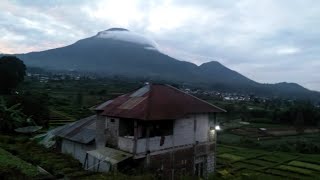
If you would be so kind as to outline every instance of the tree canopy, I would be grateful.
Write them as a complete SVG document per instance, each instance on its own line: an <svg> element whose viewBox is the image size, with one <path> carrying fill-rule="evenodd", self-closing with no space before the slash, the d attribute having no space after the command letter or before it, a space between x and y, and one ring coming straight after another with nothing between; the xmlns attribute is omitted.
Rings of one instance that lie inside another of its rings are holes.
<svg viewBox="0 0 320 180"><path fill-rule="evenodd" d="M14 56L4 56L0 58L0 92L3 93L8 93L12 90L16 88L20 82L22 82L26 73L26 68L25 64L21 60Z"/></svg>

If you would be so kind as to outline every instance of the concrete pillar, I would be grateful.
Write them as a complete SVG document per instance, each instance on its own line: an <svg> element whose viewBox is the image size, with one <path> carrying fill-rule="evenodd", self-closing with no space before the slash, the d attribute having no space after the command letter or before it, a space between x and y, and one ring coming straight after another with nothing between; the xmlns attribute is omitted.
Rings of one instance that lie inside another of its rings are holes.
<svg viewBox="0 0 320 180"><path fill-rule="evenodd" d="M149 136L150 138L150 126L152 126L148 124L146 134L146 143L145 147L146 159L146 167L149 168L150 164L150 149L149 144L150 144L149 140L150 142Z"/></svg>
<svg viewBox="0 0 320 180"><path fill-rule="evenodd" d="M138 125L137 120L134 120L134 143L133 150L133 154L136 154L137 150L137 146L138 136Z"/></svg>
<svg viewBox="0 0 320 180"><path fill-rule="evenodd" d="M106 125L106 117L98 114L97 116L96 127L96 137L95 139L96 143L96 147L97 149L105 147L106 143L105 129Z"/></svg>

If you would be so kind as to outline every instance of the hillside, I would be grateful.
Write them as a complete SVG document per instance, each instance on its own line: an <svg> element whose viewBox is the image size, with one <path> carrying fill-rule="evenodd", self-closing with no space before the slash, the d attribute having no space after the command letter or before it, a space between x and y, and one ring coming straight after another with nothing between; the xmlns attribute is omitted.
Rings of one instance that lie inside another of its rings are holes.
<svg viewBox="0 0 320 180"><path fill-rule="evenodd" d="M215 60L198 66L192 63L175 59L163 53L159 50L155 42L143 36L121 28L113 28L108 30L97 33L95 36L80 40L68 46L39 52L32 52L24 54L17 54L28 66L39 67L54 70L74 70L84 72L89 72L105 76L118 75L134 78L143 78L151 81L162 80L170 82L185 83L222 91L235 92L268 96L280 96L294 98L299 98L320 99L320 93L308 90L299 85L292 83L262 84L254 81L224 66Z"/></svg>

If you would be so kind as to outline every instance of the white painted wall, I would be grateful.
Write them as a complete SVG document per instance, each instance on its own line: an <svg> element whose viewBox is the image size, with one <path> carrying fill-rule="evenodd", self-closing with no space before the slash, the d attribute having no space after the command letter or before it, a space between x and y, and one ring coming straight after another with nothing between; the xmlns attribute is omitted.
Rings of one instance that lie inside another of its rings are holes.
<svg viewBox="0 0 320 180"><path fill-rule="evenodd" d="M133 153L134 144L134 140L133 138L119 137L118 138L118 148L124 151L128 152Z"/></svg>
<svg viewBox="0 0 320 180"><path fill-rule="evenodd" d="M164 144L161 147L160 144L161 137L155 137L149 138L149 151L153 152L154 151L165 149L169 148L173 146L173 140L172 142L173 137L171 136L165 136ZM142 139L138 139L137 144L137 153L141 153L146 152L146 148L147 140L146 138Z"/></svg>
<svg viewBox="0 0 320 180"><path fill-rule="evenodd" d="M174 144L177 146L189 144L192 144L194 141L194 133L193 135L194 129L194 116L189 116L184 118L175 120L174 125Z"/></svg>
<svg viewBox="0 0 320 180"><path fill-rule="evenodd" d="M63 153L72 155L75 159L77 159L83 164L85 160L86 153L87 151L95 149L95 145L88 145L82 144L65 139L62 140L61 152Z"/></svg>
<svg viewBox="0 0 320 180"><path fill-rule="evenodd" d="M95 149L95 145L88 145L82 144L65 139L62 140L62 145L61 152L66 154L70 154L72 156L76 159L80 161L81 164L84 164L86 155L86 152L91 150ZM88 166L90 171L108 172L110 168L110 164L107 162L100 162L99 169L97 169L99 160L89 155L88 156Z"/></svg>
<svg viewBox="0 0 320 180"><path fill-rule="evenodd" d="M207 114L201 114L196 116L196 141L201 142L207 142L209 139L209 131L210 127L209 122L209 118Z"/></svg>
<svg viewBox="0 0 320 180"><path fill-rule="evenodd" d="M109 172L111 167L110 163L104 161L100 161L100 164L98 159L92 156L88 155L88 169L86 169L90 171L101 172ZM86 166L85 168L87 168Z"/></svg>
<svg viewBox="0 0 320 180"><path fill-rule="evenodd" d="M195 141L201 142L205 142L209 140L209 118L207 114L199 114L195 115L191 115L187 117L175 120L174 123L173 136L165 136L164 145L160 146L161 137L155 137L149 138L149 150L152 152L165 149L176 146L188 145L196 143ZM146 151L146 146L147 142L146 138L142 139L138 139L137 144L137 153L142 153ZM120 149L125 150L131 149L131 142L124 142L128 140L121 139L118 144ZM196 130L194 133L194 122L196 122ZM132 149L133 147L133 140L132 142Z"/></svg>

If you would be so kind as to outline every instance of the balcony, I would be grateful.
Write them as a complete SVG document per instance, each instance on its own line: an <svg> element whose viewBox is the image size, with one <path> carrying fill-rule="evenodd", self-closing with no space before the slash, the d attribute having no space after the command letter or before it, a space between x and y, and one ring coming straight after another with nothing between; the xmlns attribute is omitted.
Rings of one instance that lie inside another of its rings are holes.
<svg viewBox="0 0 320 180"><path fill-rule="evenodd" d="M147 138L138 139L137 141L136 148L136 153L138 154L145 153L149 150L151 152L166 149L173 147L173 145L172 136L163 136L163 138L158 136L154 137L149 138L149 145L147 145ZM127 152L134 153L134 139L130 137L118 137L118 147L119 149Z"/></svg>

